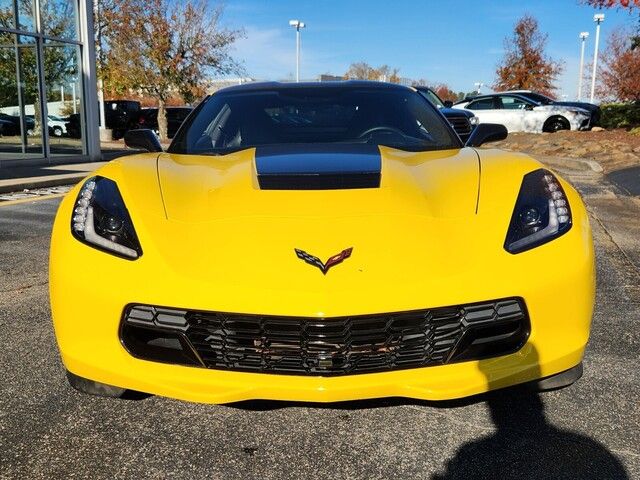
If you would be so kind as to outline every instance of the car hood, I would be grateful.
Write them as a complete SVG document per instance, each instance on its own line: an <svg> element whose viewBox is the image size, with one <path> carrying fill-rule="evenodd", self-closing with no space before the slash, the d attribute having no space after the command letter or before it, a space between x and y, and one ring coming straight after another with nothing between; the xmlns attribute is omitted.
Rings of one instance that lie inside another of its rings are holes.
<svg viewBox="0 0 640 480"><path fill-rule="evenodd" d="M379 147L380 185L374 188L310 190L277 190L260 188L258 174L260 153L250 149L222 156L201 156L151 153L122 157L103 166L98 174L116 181L134 224L144 254L135 262L122 262L124 270L141 265L152 266L154 275L185 285L203 299L196 308L247 313L282 314L284 304L288 315L336 317L346 315L409 310L460 302L460 288L450 288L469 282L469 271L514 269L513 256L502 248L523 175L541 166L534 160L518 153L469 148L428 152L409 152ZM352 249L343 261L325 273L296 253L296 248L324 262L346 250ZM161 304L179 306L186 304L180 288L172 293L164 289ZM490 282L479 282L476 300L495 298L495 289ZM156 281L140 287L152 289Z"/></svg>
<svg viewBox="0 0 640 480"><path fill-rule="evenodd" d="M319 152L309 147L280 151L276 148L264 151L253 148L221 156L164 154L158 158L158 176L167 219L185 222L210 222L228 219L283 218L308 219L329 219L337 217L384 215L454 218L472 215L477 205L479 182L479 160L475 151L468 148L426 152L410 152L376 146L359 153L338 148L334 151ZM309 178L322 181L309 187Z"/></svg>
<svg viewBox="0 0 640 480"><path fill-rule="evenodd" d="M470 118L474 116L474 113L468 110L464 110L460 108L441 108L440 110L445 116L450 117L454 117L456 116Z"/></svg>
<svg viewBox="0 0 640 480"><path fill-rule="evenodd" d="M593 113L601 108L597 105L585 102L570 102L558 101L554 101L552 105L571 107L575 107L583 109Z"/></svg>

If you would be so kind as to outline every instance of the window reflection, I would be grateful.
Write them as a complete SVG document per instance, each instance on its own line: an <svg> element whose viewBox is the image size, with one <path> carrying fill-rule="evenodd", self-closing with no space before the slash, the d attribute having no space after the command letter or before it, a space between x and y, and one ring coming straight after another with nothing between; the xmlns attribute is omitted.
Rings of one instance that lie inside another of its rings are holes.
<svg viewBox="0 0 640 480"><path fill-rule="evenodd" d="M17 0L18 9L17 10L17 29L26 31L31 32L35 32L36 28L35 25L35 4L34 0Z"/></svg>
<svg viewBox="0 0 640 480"><path fill-rule="evenodd" d="M14 157L23 155L39 157L43 155L42 129L41 125L39 84L36 45L34 37L4 33L0 33L0 158Z"/></svg>
<svg viewBox="0 0 640 480"><path fill-rule="evenodd" d="M17 52L15 35L0 32L0 159L14 155L23 153L22 144L20 113L18 95L18 86L16 78L16 58Z"/></svg>
<svg viewBox="0 0 640 480"><path fill-rule="evenodd" d="M23 143L25 143L25 153L43 155L41 106L40 99L36 41L34 37L18 35L17 54L19 81L19 107L21 107L22 121Z"/></svg>
<svg viewBox="0 0 640 480"><path fill-rule="evenodd" d="M15 29L15 22L13 12L13 0L0 0L0 28L6 28Z"/></svg>
<svg viewBox="0 0 640 480"><path fill-rule="evenodd" d="M81 64L81 46L69 42L79 40L78 0L0 0L0 160L51 155L77 155L86 153L84 138L84 111ZM25 34L10 33L5 29L22 30ZM48 146L43 142L48 133ZM36 25L41 25L40 31L36 31Z"/></svg>
<svg viewBox="0 0 640 480"><path fill-rule="evenodd" d="M77 39L77 0L40 0L41 25L45 28L43 34L53 37L68 39Z"/></svg>
<svg viewBox="0 0 640 480"><path fill-rule="evenodd" d="M54 155L83 154L83 130L81 110L82 101L79 72L79 62L80 54L79 47L62 43L46 42L44 48L44 66L47 103L50 153Z"/></svg>

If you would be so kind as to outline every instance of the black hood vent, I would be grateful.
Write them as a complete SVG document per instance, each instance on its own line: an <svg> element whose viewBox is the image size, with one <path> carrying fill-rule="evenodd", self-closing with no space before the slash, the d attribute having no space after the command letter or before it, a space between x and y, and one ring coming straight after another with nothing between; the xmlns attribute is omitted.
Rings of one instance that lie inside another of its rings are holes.
<svg viewBox="0 0 640 480"><path fill-rule="evenodd" d="M265 190L312 190L335 189L379 188L381 177L381 155L377 145L359 144L336 145L332 144L290 144L257 147L255 157L259 187Z"/></svg>

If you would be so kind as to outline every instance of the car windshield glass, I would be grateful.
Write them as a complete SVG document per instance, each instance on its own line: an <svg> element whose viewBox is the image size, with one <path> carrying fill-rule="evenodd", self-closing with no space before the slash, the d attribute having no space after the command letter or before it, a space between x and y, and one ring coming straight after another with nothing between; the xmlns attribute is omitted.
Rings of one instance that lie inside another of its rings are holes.
<svg viewBox="0 0 640 480"><path fill-rule="evenodd" d="M441 108L445 107L443 102L441 100L433 91L429 90L422 90L422 89L418 91L423 95L432 103L437 106Z"/></svg>
<svg viewBox="0 0 640 480"><path fill-rule="evenodd" d="M218 154L261 145L350 143L355 144L374 144L414 151L460 148L460 143L434 108L421 95L410 89L313 87L306 88L294 87L246 91L221 92L209 98L188 121L168 150L174 153L199 154L207 153Z"/></svg>
<svg viewBox="0 0 640 480"><path fill-rule="evenodd" d="M529 92L522 93L522 97L523 96L534 101L538 103L538 104L545 105L553 103L552 99L541 94L530 92Z"/></svg>

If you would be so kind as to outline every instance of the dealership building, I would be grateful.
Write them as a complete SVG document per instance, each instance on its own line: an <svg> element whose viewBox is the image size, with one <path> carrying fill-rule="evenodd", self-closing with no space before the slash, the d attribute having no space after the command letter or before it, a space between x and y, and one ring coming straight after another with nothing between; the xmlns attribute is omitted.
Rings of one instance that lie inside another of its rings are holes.
<svg viewBox="0 0 640 480"><path fill-rule="evenodd" d="M93 39L92 0L0 0L0 169L31 164L39 165L97 160L101 157L98 124L98 100L96 90L95 49Z"/></svg>

